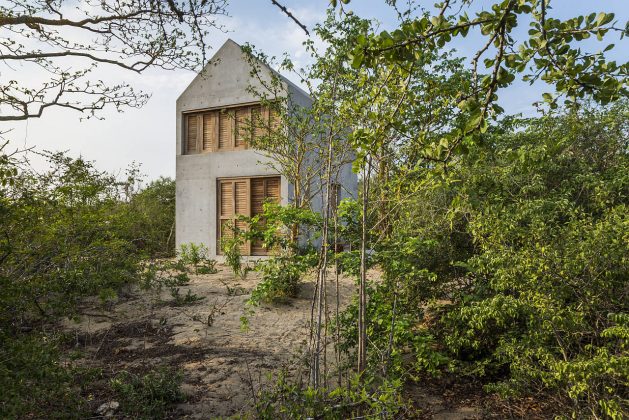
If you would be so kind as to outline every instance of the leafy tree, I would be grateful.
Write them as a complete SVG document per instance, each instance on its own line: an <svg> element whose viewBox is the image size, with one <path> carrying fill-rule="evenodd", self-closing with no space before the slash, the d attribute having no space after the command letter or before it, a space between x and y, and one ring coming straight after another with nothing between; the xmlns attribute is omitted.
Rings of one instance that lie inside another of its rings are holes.
<svg viewBox="0 0 629 420"><path fill-rule="evenodd" d="M410 64L440 51L458 37L466 37L470 31L477 31L485 40L471 56L471 90L467 92L455 92L451 97L467 114L466 125L454 128L436 141L422 141L426 131L417 132L416 140L426 147L425 158L446 162L455 153L459 153L477 138L478 134L487 130L489 120L503 111L496 102L498 91L512 85L517 75L532 83L540 79L555 88L555 94L545 93L542 98L553 108L558 107L558 99L564 95L568 104L574 104L579 100L590 98L604 105L627 95L627 77L629 63L618 63L608 60L605 54L615 47L609 43L602 52L591 52L585 49L580 41L593 37L602 41L610 38L610 34L619 34L621 41L626 33L626 23L616 21L613 13L599 12L564 20L553 17L549 0L508 0L494 1L487 7L470 17L468 13L477 2L465 0L449 0L436 3L434 11L427 11L416 17L414 5L400 13L400 25L395 31L372 31L357 39L350 58L352 66L374 68L381 62ZM519 36L514 32L521 23L529 24L528 36ZM349 0L340 3L348 4Z"/></svg>

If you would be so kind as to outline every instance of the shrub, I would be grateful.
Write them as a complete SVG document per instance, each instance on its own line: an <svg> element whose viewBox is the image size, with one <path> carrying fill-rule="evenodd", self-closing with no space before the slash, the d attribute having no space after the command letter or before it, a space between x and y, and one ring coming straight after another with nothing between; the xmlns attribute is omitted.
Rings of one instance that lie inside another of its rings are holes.
<svg viewBox="0 0 629 420"><path fill-rule="evenodd" d="M184 396L180 389L183 376L180 372L175 372L169 369L161 368L140 376L124 371L117 374L111 381L110 385L116 396L116 400L120 402L120 410L133 418L141 418L150 419L167 417L174 404L184 401Z"/></svg>
<svg viewBox="0 0 629 420"><path fill-rule="evenodd" d="M306 272L316 264L316 254L310 253L303 255L291 255L271 258L267 260L258 262L255 267L256 272L261 273L262 279L256 286L252 292L248 304L255 306L262 302L279 302L291 297L295 297L299 290L301 279Z"/></svg>
<svg viewBox="0 0 629 420"><path fill-rule="evenodd" d="M245 240L240 232L235 227L231 227L233 234L229 236L225 236L221 238L221 248L224 255L226 264L230 267L235 276L240 277L244 277L247 272L246 267L244 270L242 264L241 247Z"/></svg>
<svg viewBox="0 0 629 420"><path fill-rule="evenodd" d="M216 261L208 258L208 250L206 246L202 244L189 243L180 245L179 259L183 265L184 264L193 265L196 274L212 274L218 271L215 267Z"/></svg>

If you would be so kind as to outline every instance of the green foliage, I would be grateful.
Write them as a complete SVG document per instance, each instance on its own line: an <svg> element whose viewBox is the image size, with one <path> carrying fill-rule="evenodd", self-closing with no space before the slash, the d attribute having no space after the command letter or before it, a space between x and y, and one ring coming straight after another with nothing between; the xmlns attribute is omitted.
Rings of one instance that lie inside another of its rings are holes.
<svg viewBox="0 0 629 420"><path fill-rule="evenodd" d="M506 119L500 126L489 129L479 146L458 162L450 164L446 174L430 166L417 168L412 174L401 172L387 180L386 188L410 199L396 209L387 236L373 244L371 263L383 271L383 280L368 285L367 328L370 345L368 375L416 380L426 373L454 372L479 378L487 384L486 390L508 398L529 395L553 395L555 413L563 415L623 418L628 410L626 398L629 367L627 344L626 281L628 277L629 231L628 211L629 173L628 145L629 121L625 102L606 110L592 109L529 120ZM357 302L353 302L337 321L343 336L341 350L351 355L357 339ZM348 273L357 274L358 256L350 253L341 257Z"/></svg>
<svg viewBox="0 0 629 420"><path fill-rule="evenodd" d="M0 417L4 419L33 418L82 418L86 415L84 403L79 396L79 377L73 375L73 371L62 366L59 362L59 355L56 337L33 335L9 336L5 334L0 334L0 388L2 392L0 396Z"/></svg>
<svg viewBox="0 0 629 420"><path fill-rule="evenodd" d="M161 368L141 376L124 371L117 374L111 381L110 385L116 396L116 400L120 402L120 408L123 413L134 418L151 419L168 417L173 405L185 400L180 388L183 376L181 372L175 372L169 369Z"/></svg>
<svg viewBox="0 0 629 420"><path fill-rule="evenodd" d="M235 276L242 278L246 277L247 269L243 268L241 252L241 247L244 242L243 236L233 227L233 234L229 236L225 236L221 238L221 248L224 255L226 264L230 267Z"/></svg>
<svg viewBox="0 0 629 420"><path fill-rule="evenodd" d="M532 121L516 134L500 134L489 162L483 150L458 175L465 180L456 211L465 213L477 252L467 261L469 286L459 292L440 323L447 346L464 364L465 369L478 374L509 372L505 379L494 387L504 393L527 392L537 388L555 390L572 401L572 410L579 414L588 413L620 418L628 407L620 396L626 393L629 362L623 337L626 332L626 281L629 276L629 227L627 193L629 189L629 160L627 154L628 115L624 104L606 112L592 111Z"/></svg>
<svg viewBox="0 0 629 420"><path fill-rule="evenodd" d="M265 203L261 214L246 219L250 227L244 235L247 239L261 241L274 255L266 260L260 261L255 265L254 270L262 274L262 279L255 287L247 304L251 306L256 306L262 302L279 302L297 295L302 278L306 272L317 264L317 252L310 242L314 237L312 231L320 221L320 216L312 211L292 206L283 206L273 203ZM300 245L298 241L306 239L308 243Z"/></svg>
<svg viewBox="0 0 629 420"><path fill-rule="evenodd" d="M184 264L193 265L196 274L213 274L218 271L215 266L217 261L208 258L208 251L206 246L202 244L197 244L191 243L189 244L182 244L180 248L179 257L180 261Z"/></svg>
<svg viewBox="0 0 629 420"><path fill-rule="evenodd" d="M272 202L264 202L263 207L263 212L250 218L242 218L250 226L246 232L240 232L244 239L261 241L266 248L272 252L304 252L298 249L310 247L313 240L317 239L318 229L321 223L321 215L310 210L292 205L283 206ZM299 240L305 241L306 245L300 245Z"/></svg>
<svg viewBox="0 0 629 420"><path fill-rule="evenodd" d="M117 289L134 281L138 272L142 253L129 237L136 219L122 199L125 190L129 188L129 182L120 183L112 176L98 171L88 162L72 159L60 154L49 155L51 170L41 174L26 168L13 177L11 183L3 188L0 206L0 218L4 233L0 243L4 255L0 263L0 325L14 327L39 317L61 316L72 313L78 300L84 296L98 294L105 289Z"/></svg>
<svg viewBox="0 0 629 420"><path fill-rule="evenodd" d="M98 296L104 308L118 297L123 289L148 273L141 262L146 255L168 255L166 239L174 217L174 185L172 181L161 180L138 192L138 170L131 167L125 180L97 170L92 163L68 157L62 153L43 153L49 163L49 170L36 171L13 156L2 155L0 159L0 224L2 228L0 243L0 384L3 390L0 397L0 418L84 418L84 400L79 396L85 375L77 369L60 364L57 337L44 331L62 317L80 317L78 302L88 296ZM177 282L185 280L180 272Z"/></svg>
<svg viewBox="0 0 629 420"><path fill-rule="evenodd" d="M274 385L258 393L254 409L256 417L262 419L293 418L315 418L325 419L354 418L359 415L369 418L411 418L419 413L401 396L402 382L398 380L381 382L374 393L371 389L373 384L362 383L355 377L347 387L340 387L333 390L327 390L323 388L316 389L309 387L304 388L287 380L286 375L280 371Z"/></svg>
<svg viewBox="0 0 629 420"><path fill-rule="evenodd" d="M174 237L175 219L175 181L170 178L161 177L151 182L138 192L132 195L128 205L130 211L136 219L128 232L129 237L139 249L151 257L157 258L172 257L175 253Z"/></svg>
<svg viewBox="0 0 629 420"><path fill-rule="evenodd" d="M262 280L258 283L252 292L247 304L255 306L262 302L281 302L297 295L302 278L307 271L315 266L318 258L315 253L310 252L303 255L295 254L275 257L258 262L255 266L255 271L259 272L262 276Z"/></svg>
<svg viewBox="0 0 629 420"><path fill-rule="evenodd" d="M184 296L180 293L180 288L189 284L190 280L188 273L189 271L187 263L190 258L190 247L185 247L188 254L187 259L180 259L175 261L165 260L160 260L147 264L142 275L141 286L145 289L151 289L155 291L159 294L164 287L168 289L173 299L172 305L177 306L181 306L195 303L205 298L192 293L189 288ZM200 268L208 266L204 264ZM200 270L194 269L200 274ZM192 253L194 256L199 254Z"/></svg>

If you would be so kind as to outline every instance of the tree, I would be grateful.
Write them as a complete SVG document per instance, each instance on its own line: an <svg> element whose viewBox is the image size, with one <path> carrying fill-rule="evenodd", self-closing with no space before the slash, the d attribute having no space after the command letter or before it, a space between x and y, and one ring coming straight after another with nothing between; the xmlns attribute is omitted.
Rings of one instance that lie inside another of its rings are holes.
<svg viewBox="0 0 629 420"><path fill-rule="evenodd" d="M619 64L605 58L615 44L609 44L600 52L587 51L580 42L593 36L602 41L609 38L610 33L619 33L621 41L627 33L627 25L619 26L613 13L600 12L564 20L551 17L550 0L505 0L492 2L491 7L479 12L472 19L467 13L476 2L466 0L447 0L436 4L434 13L425 12L419 16L413 16L413 8L401 13L400 27L393 31L371 32L358 39L349 59L354 67L374 67L381 61L392 63L410 63L425 55L433 54L451 43L454 38L467 36L470 31L478 30L485 40L471 57L472 89L467 93L455 93L450 99L469 115L465 126L455 128L435 142L424 144L441 146L426 150L424 158L446 162L455 154L463 150L488 128L488 120L503 112L496 102L498 91L511 85L519 74L524 81L534 82L541 79L555 88L555 94L544 93L543 98L551 108L557 108L559 98L564 97L568 105L589 97L604 105L628 95L627 85L629 70L629 62ZM528 22L531 28L525 37L516 36L515 29L521 21ZM423 132L419 132L417 139L422 142ZM488 74L482 74L483 64ZM343 5L350 0L342 0ZM331 1L336 7L337 1Z"/></svg>
<svg viewBox="0 0 629 420"><path fill-rule="evenodd" d="M136 91L126 82L110 85L99 79L96 70L103 66L112 66L139 74L151 68L197 70L204 64L210 29L220 27L216 17L225 14L226 1L220 0L182 2L145 0L129 2L117 0L98 1L92 0L70 4L59 0L16 0L0 6L0 27L9 37L0 38L0 59L4 66L3 77L11 74L14 78L4 81L0 89L0 122L39 118L47 109L56 107L73 109L92 117L108 105L120 111L126 107L140 107L148 100L148 94ZM27 79L19 76L31 71Z"/></svg>

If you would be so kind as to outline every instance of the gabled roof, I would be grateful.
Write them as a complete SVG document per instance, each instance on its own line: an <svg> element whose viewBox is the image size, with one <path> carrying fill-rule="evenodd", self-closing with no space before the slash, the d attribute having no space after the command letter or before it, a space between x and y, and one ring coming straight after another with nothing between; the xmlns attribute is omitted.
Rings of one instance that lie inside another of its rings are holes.
<svg viewBox="0 0 629 420"><path fill-rule="evenodd" d="M218 49L203 69L184 90L181 94L178 99L188 92L191 87L199 83L205 78L218 75L217 69L220 71L225 71L228 77L232 76L234 69L221 69L221 64L223 60L227 60L238 54L245 55L242 51L242 47L237 43L231 39L227 39L223 45ZM293 90L311 100L310 96L305 91L278 72L263 62L258 61L259 65L270 73L280 78L280 80ZM242 61L245 60L243 55Z"/></svg>

